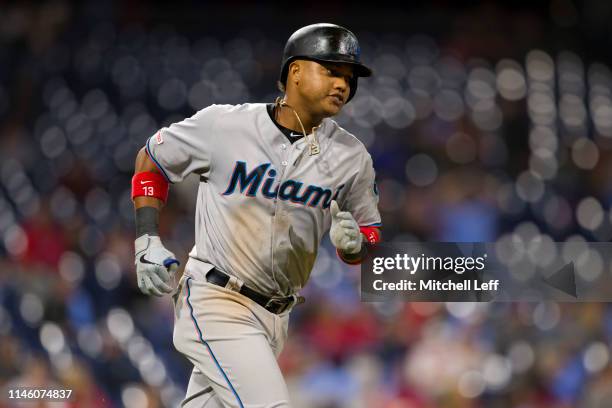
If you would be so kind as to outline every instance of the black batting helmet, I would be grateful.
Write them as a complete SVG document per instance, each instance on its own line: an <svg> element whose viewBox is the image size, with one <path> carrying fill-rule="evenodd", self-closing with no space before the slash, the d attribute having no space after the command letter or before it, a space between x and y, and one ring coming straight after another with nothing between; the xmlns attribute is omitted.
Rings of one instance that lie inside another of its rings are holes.
<svg viewBox="0 0 612 408"><path fill-rule="evenodd" d="M367 77L373 75L371 70L360 62L360 47L356 37L352 32L345 28L334 24L320 23L306 26L301 28L292 34L285 45L280 75L280 82L286 87L289 66L295 59L303 59L326 62L346 63L352 65L354 77L350 82L350 92L347 102L352 99L356 92L358 77Z"/></svg>

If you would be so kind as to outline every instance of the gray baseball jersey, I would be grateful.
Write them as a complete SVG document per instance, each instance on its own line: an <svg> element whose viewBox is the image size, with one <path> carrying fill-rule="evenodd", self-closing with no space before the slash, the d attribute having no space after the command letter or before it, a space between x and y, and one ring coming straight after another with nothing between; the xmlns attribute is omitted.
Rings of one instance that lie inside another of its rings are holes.
<svg viewBox="0 0 612 408"><path fill-rule="evenodd" d="M288 296L300 290L307 281L315 260L320 242L331 226L330 203L335 198L343 211L350 211L360 226L380 225L381 220L377 207L378 199L371 157L361 142L331 119L324 119L316 133L320 146L320 154L310 156L306 137L291 144L269 116L265 104L243 104L239 105L212 105L199 111L191 117L162 129L147 141L147 153L171 183L179 182L192 172L200 175L195 218L195 245L190 254L190 272L203 275L213 267L241 279L248 286L266 295Z"/></svg>

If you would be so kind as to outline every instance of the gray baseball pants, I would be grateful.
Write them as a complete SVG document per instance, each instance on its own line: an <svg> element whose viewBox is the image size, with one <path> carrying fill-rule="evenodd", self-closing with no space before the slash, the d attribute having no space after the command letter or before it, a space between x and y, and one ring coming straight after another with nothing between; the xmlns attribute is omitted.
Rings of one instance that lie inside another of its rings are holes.
<svg viewBox="0 0 612 408"><path fill-rule="evenodd" d="M289 311L276 315L268 311L250 299L237 292L189 276L189 263L175 294L175 319L173 342L176 349L189 359L194 366L186 394L180 407L199 408L233 407L240 408L269 408L290 407L287 387L276 359L283 347L287 334Z"/></svg>

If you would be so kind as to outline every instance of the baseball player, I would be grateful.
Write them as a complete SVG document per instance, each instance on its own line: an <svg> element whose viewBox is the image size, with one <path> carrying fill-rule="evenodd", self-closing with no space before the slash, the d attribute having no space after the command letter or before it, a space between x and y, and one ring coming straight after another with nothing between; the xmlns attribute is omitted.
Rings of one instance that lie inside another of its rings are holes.
<svg viewBox="0 0 612 408"><path fill-rule="evenodd" d="M308 280L321 240L328 231L339 257L347 263L359 263L365 255L364 241L378 242L380 220L372 159L361 142L331 119L356 93L358 78L370 76L372 71L360 62L360 49L355 35L345 28L331 24L315 24L301 28L290 37L285 47L279 85L285 96L271 104L210 105L191 117L160 130L149 138L137 157L132 185L136 214L135 261L139 288L145 293L159 296L173 292L175 311L174 346L194 364L183 407L290 407L287 388L276 360L285 343L290 310L305 299L298 294ZM173 287L173 277L178 265L175 255L164 247L158 233L158 215L167 197L169 183L179 183L192 172L200 176L195 219L195 243L177 287Z"/></svg>

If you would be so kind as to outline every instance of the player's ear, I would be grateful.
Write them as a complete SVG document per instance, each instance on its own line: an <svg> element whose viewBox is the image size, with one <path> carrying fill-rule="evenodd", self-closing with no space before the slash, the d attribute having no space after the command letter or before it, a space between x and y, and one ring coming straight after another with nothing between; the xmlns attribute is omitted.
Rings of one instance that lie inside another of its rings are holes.
<svg viewBox="0 0 612 408"><path fill-rule="evenodd" d="M289 78L290 76L292 82L296 85L299 83L300 78L302 69L301 65L301 61L297 60L291 63L289 67Z"/></svg>

